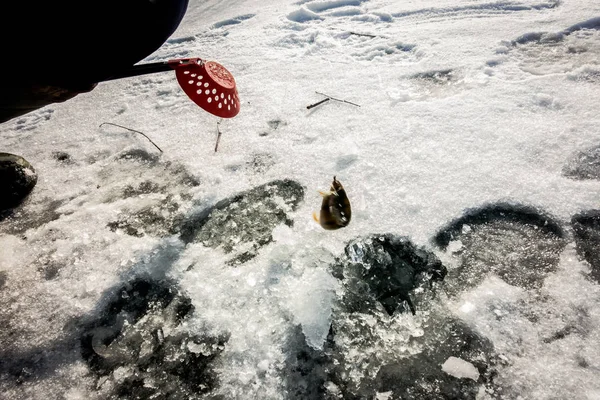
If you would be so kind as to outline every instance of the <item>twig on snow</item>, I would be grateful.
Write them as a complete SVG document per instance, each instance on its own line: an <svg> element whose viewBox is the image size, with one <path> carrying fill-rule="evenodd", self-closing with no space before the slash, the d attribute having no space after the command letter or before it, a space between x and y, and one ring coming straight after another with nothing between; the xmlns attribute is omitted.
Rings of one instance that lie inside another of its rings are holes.
<svg viewBox="0 0 600 400"><path fill-rule="evenodd" d="M307 106L307 109L310 109L326 102L330 100L332 100L345 103L356 106L356 107L360 107L360 105L344 100L335 98L326 94L317 91L316 93L326 97L327 98L311 105Z"/></svg>
<svg viewBox="0 0 600 400"><path fill-rule="evenodd" d="M330 98L326 98L326 99L320 101L316 103L312 104L308 106L307 105L307 109L309 109L313 108L330 100Z"/></svg>
<svg viewBox="0 0 600 400"><path fill-rule="evenodd" d="M326 94L318 92L314 92L316 93L327 97L331 99L339 102L343 102L349 104L359 107L360 107L360 105L344 100L335 98Z"/></svg>
<svg viewBox="0 0 600 400"><path fill-rule="evenodd" d="M362 36L366 37L375 38L378 36L376 35L368 34L353 32L354 31L349 31L349 34L358 36Z"/></svg>
<svg viewBox="0 0 600 400"><path fill-rule="evenodd" d="M99 127L101 127L104 125L111 125L125 129L142 135L148 139L162 154L163 152L163 150L150 139L147 135L142 132L120 125L109 122L102 122Z"/></svg>

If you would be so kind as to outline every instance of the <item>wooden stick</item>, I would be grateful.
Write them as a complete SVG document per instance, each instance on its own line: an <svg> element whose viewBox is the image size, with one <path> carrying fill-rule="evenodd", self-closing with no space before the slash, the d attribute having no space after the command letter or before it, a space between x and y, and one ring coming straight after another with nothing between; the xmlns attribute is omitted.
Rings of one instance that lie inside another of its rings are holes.
<svg viewBox="0 0 600 400"><path fill-rule="evenodd" d="M108 122L102 122L99 127L101 127L106 124L115 126L134 132L142 135L148 139L162 154L163 152L163 150L150 139L147 135L142 132L116 124Z"/></svg>
<svg viewBox="0 0 600 400"><path fill-rule="evenodd" d="M355 32L351 31L348 32L352 35L361 36L367 37L374 38L378 37L376 35L360 33Z"/></svg>
<svg viewBox="0 0 600 400"><path fill-rule="evenodd" d="M307 109L309 109L313 108L330 100L330 98L326 98L326 99L320 101L316 103L312 104L308 106L307 105Z"/></svg>
<svg viewBox="0 0 600 400"><path fill-rule="evenodd" d="M319 92L314 92L316 93L325 96L330 99L333 100L340 102L341 102L353 105L359 107L360 107L360 105L344 100L335 98L326 94Z"/></svg>
<svg viewBox="0 0 600 400"><path fill-rule="evenodd" d="M217 134L217 139L215 147L215 154L217 151L221 136L221 132L219 128L219 125L222 120L222 117L217 123L217 130L218 136Z"/></svg>

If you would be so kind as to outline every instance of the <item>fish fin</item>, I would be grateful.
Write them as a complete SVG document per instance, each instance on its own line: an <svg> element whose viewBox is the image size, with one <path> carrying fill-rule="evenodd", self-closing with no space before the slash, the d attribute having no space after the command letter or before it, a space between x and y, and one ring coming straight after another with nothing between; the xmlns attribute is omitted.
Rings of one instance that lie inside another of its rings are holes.
<svg viewBox="0 0 600 400"><path fill-rule="evenodd" d="M312 215L314 220L318 223L320 223L319 219L316 212L312 212L314 213Z"/></svg>

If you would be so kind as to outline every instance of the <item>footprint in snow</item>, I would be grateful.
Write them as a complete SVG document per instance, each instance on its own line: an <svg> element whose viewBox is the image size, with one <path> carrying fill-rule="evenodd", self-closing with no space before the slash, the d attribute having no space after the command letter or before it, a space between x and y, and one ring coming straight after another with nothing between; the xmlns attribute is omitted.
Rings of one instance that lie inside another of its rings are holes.
<svg viewBox="0 0 600 400"><path fill-rule="evenodd" d="M15 118L11 123L11 129L19 132L30 131L35 129L47 121L51 119L54 112L52 108L45 107L45 108L31 112L22 116Z"/></svg>
<svg viewBox="0 0 600 400"><path fill-rule="evenodd" d="M464 81L462 73L458 70L450 68L430 70L402 77L397 82L394 86L386 89L388 96L392 101L393 105L401 102L412 101L419 101L428 100L432 98L442 98L451 96L459 93L467 87Z"/></svg>
<svg viewBox="0 0 600 400"><path fill-rule="evenodd" d="M229 27L229 26L241 24L241 23L254 17L257 14L244 14L246 15L241 15L236 17L224 20L216 23L211 26L210 29L216 29L224 27Z"/></svg>
<svg viewBox="0 0 600 400"><path fill-rule="evenodd" d="M394 12L390 15L396 19L410 18L434 22L438 22L441 20L455 20L467 18L491 18L519 12L539 12L556 8L561 4L559 0L542 1L536 0L515 1L484 2L466 5L461 5L446 7L432 7L411 9L403 11Z"/></svg>
<svg viewBox="0 0 600 400"><path fill-rule="evenodd" d="M360 6L369 0L331 0L329 1L311 1L301 2L301 8L287 15L287 19L293 22L303 23L315 20L323 20L328 17L344 17L360 15L365 12Z"/></svg>
<svg viewBox="0 0 600 400"><path fill-rule="evenodd" d="M491 75L497 70L503 71L508 78L523 79L523 72L530 76L540 76L554 74L565 74L568 79L578 82L600 83L600 68L597 64L597 60L600 55L600 16L579 23L558 32L529 32L509 41L504 41L496 50L497 57L489 60L487 64ZM516 67L516 71L510 70Z"/></svg>

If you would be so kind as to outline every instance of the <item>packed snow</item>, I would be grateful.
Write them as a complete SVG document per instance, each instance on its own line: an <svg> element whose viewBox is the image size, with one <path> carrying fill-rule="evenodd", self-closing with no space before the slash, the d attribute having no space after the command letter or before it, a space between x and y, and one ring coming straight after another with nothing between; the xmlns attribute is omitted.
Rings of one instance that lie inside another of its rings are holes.
<svg viewBox="0 0 600 400"><path fill-rule="evenodd" d="M0 221L0 391L2 399L359 399L600 399L600 339L600 120L600 4L594 0L425 0L404 2L384 0L193 1L174 36L143 63L193 56L222 63L236 79L242 109L235 118L221 120L197 107L179 87L174 73L161 73L101 83L92 91L0 125L1 151L21 155L35 167L39 182L25 203ZM345 228L328 232L312 219L334 176L344 185L352 206L352 222ZM162 151L139 134L107 122L145 133ZM216 153L217 128L222 134Z"/></svg>

